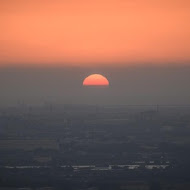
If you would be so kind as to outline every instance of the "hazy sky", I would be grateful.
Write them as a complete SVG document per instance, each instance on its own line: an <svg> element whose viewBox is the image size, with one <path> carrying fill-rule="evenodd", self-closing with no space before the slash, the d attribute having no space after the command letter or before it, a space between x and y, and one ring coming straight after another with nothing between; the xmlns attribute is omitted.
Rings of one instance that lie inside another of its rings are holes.
<svg viewBox="0 0 190 190"><path fill-rule="evenodd" d="M0 105L5 104L12 105L20 101L27 103L43 103L47 101L61 103L117 104L190 104L190 98L190 1L188 0L0 0ZM84 78L93 73L97 73L105 75L108 79L111 87L104 89L83 88L82 84Z"/></svg>
<svg viewBox="0 0 190 190"><path fill-rule="evenodd" d="M125 64L144 63L179 63L188 62L190 59L190 0L93 0L95 1L87 0L0 0L0 65L17 64L48 64L52 65L59 64L67 65L72 64L77 64L81 66L102 64L103 63L121 63Z"/></svg>
<svg viewBox="0 0 190 190"><path fill-rule="evenodd" d="M8 68L0 69L0 105L15 105L19 102L23 102L26 104L43 104L47 102L59 104L107 104L181 104L190 104L190 90L189 86L190 76L190 66L140 66L114 67L107 66L103 67L91 67L87 68L75 67L49 68ZM83 87L82 84L85 77L89 75L89 73L100 73L107 77L110 83L110 88L93 88Z"/></svg>

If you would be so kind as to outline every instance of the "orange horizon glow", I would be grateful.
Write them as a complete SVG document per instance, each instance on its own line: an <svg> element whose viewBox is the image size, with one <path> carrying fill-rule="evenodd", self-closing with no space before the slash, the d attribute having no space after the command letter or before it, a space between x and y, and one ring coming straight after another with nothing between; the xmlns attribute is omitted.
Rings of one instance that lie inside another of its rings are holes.
<svg viewBox="0 0 190 190"><path fill-rule="evenodd" d="M190 1L184 0L98 0L94 1L84 0L72 0L68 1L54 0L0 0L0 66L13 65L19 64L24 65L76 65L85 66L101 64L116 64L120 63L125 65L141 63L151 63L155 64L168 63L190 63L190 26L189 22L190 18Z"/></svg>
<svg viewBox="0 0 190 190"><path fill-rule="evenodd" d="M92 74L90 75L84 79L83 84L83 86L109 86L109 82L106 77L102 76L104 75L96 74Z"/></svg>

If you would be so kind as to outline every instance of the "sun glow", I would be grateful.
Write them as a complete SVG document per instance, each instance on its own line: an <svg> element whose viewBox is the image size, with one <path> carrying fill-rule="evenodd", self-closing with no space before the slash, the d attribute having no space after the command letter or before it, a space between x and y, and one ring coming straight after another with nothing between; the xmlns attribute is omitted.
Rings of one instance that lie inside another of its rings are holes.
<svg viewBox="0 0 190 190"><path fill-rule="evenodd" d="M83 84L83 86L109 86L109 82L107 78L99 74L92 74L90 75L84 79Z"/></svg>
<svg viewBox="0 0 190 190"><path fill-rule="evenodd" d="M189 63L190 57L189 51L190 49L190 25L188 24L190 19L190 1L186 0L110 0L98 0L94 1L84 0L81 1L77 0L66 1L54 0L26 0L0 0L0 66L5 65L44 65L53 66L66 65L93 66L105 64L123 64L127 65L131 64L148 63Z"/></svg>

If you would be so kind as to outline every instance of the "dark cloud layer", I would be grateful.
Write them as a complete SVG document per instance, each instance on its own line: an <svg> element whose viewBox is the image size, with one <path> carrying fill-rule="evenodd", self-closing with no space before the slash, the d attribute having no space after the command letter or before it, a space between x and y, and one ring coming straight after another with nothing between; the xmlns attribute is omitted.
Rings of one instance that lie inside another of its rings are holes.
<svg viewBox="0 0 190 190"><path fill-rule="evenodd" d="M74 67L46 68L0 68L0 105L9 105L16 104L19 102L23 102L27 104L42 104L45 102L50 102L58 104L72 103L83 104L190 104L190 90L189 86L190 78L190 66L176 66L137 66L123 67L117 66L109 67L107 66L95 68L91 67L87 68ZM108 79L110 83L110 88L86 88L82 86L83 79L88 75L94 73L99 73L105 75Z"/></svg>

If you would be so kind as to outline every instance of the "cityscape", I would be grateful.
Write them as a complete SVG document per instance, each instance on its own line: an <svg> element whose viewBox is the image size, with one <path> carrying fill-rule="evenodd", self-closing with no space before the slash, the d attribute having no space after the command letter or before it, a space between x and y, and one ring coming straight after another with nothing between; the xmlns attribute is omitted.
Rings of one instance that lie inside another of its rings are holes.
<svg viewBox="0 0 190 190"><path fill-rule="evenodd" d="M40 106L30 106L20 105L20 106L1 109L0 116L0 190L15 190L19 189L26 190L40 189L47 190L67 189L90 190L117 189L122 190L147 189L169 189L176 190L188 189L190 186L189 163L190 155L189 146L190 142L189 138L190 132L190 106L144 105L109 106L91 105L49 105Z"/></svg>

